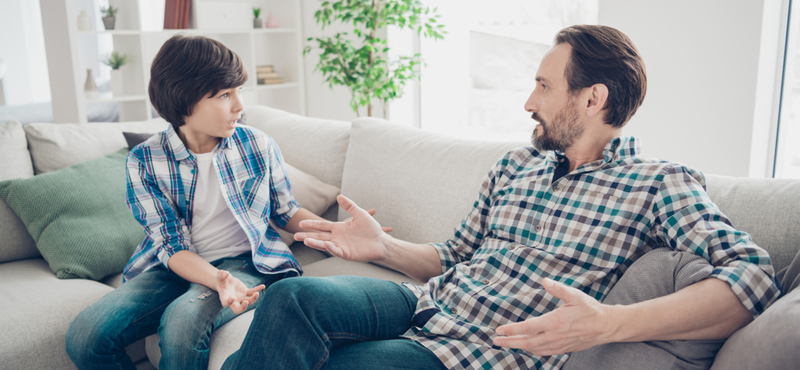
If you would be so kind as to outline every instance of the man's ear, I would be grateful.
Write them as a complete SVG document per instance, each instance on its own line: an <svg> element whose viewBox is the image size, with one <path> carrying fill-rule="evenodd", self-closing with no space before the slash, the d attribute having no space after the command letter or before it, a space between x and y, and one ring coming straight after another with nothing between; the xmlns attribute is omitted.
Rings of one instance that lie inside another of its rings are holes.
<svg viewBox="0 0 800 370"><path fill-rule="evenodd" d="M587 115L591 117L600 113L605 107L607 102L608 96L608 89L606 85L602 84L595 84L587 89L588 96L586 109Z"/></svg>

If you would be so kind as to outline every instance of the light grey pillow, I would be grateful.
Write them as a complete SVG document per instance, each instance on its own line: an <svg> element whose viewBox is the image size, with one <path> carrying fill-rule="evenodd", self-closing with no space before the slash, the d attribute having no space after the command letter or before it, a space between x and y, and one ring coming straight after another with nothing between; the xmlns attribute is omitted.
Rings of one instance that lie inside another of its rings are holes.
<svg viewBox="0 0 800 370"><path fill-rule="evenodd" d="M8 121L0 125L0 157L4 163L0 168L0 181L21 178L28 178L34 176L32 164L23 126L18 121ZM0 263L41 256L33 239L20 219L12 209L0 197L0 248Z"/></svg>
<svg viewBox="0 0 800 370"><path fill-rule="evenodd" d="M299 203L301 207L316 215L322 215L335 201L340 189L332 185L326 184L317 178L302 171L287 163L283 163L285 168L290 182L292 186L292 193L295 200ZM294 241L293 234L278 228L273 223L273 227L277 230L282 239L287 245L291 245Z"/></svg>

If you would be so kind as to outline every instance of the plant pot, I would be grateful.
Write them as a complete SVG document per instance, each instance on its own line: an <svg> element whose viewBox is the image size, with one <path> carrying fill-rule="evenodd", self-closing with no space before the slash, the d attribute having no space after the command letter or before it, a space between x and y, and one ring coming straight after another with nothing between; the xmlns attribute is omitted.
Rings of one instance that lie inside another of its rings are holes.
<svg viewBox="0 0 800 370"><path fill-rule="evenodd" d="M119 97L123 96L123 88L124 86L123 81L123 77L122 72L118 69L111 69L111 75L110 82L112 93L114 97Z"/></svg>
<svg viewBox="0 0 800 370"><path fill-rule="evenodd" d="M253 28L262 28L262 21L258 18L254 18L253 21Z"/></svg>
<svg viewBox="0 0 800 370"><path fill-rule="evenodd" d="M103 17L102 19L106 30L114 30L115 24L115 17Z"/></svg>

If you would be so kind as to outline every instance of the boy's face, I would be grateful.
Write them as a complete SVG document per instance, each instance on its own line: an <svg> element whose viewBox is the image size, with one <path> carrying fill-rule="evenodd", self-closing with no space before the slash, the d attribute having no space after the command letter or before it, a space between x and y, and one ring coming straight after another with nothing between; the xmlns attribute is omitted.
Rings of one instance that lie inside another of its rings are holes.
<svg viewBox="0 0 800 370"><path fill-rule="evenodd" d="M185 139L189 149L198 152L195 148L212 149L220 139L232 136L235 131L236 121L241 118L241 113L244 108L241 97L240 86L221 90L214 95L208 95L202 98L194 107L191 115L184 118L185 124L179 128ZM212 148L206 147L213 143Z"/></svg>

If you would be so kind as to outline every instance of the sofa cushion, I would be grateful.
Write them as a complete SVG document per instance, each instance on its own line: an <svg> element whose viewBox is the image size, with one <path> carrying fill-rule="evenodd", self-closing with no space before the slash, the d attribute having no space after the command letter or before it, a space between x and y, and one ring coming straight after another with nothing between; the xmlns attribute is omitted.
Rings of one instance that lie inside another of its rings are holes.
<svg viewBox="0 0 800 370"><path fill-rule="evenodd" d="M126 142L122 132L157 132L166 130L168 123L161 118L151 120L120 123L53 124L49 123L35 123L26 125L24 129L26 133L34 169L36 174L51 172L77 163L111 154L126 146Z"/></svg>
<svg viewBox="0 0 800 370"><path fill-rule="evenodd" d="M8 121L0 125L0 157L6 163L13 164L0 166L0 181L19 178L27 178L33 176L33 169L24 130L18 121ZM0 198L0 233L3 237L0 241L0 263L41 256L36 248L35 243L20 219L4 201Z"/></svg>
<svg viewBox="0 0 800 370"><path fill-rule="evenodd" d="M108 156L88 161L57 171L25 179L8 180L0 183L0 194L22 220L37 244L39 250L59 278L88 278L96 280L121 271L143 237L142 229L130 214L125 204L125 170L124 163L128 149L123 149L118 152Z"/></svg>
<svg viewBox="0 0 800 370"><path fill-rule="evenodd" d="M713 201L738 229L748 232L756 243L769 253L776 272L789 265L800 248L800 229L796 226L800 217L800 207L787 205L800 205L800 180L792 179L768 179L742 178L713 175L706 175L707 183L707 192Z"/></svg>
<svg viewBox="0 0 800 370"><path fill-rule="evenodd" d="M262 106L255 106L246 110L243 123L263 131L272 137L277 143L286 162L328 184L341 188L343 168L348 145L350 126L349 122L311 118L297 115L275 109Z"/></svg>
<svg viewBox="0 0 800 370"><path fill-rule="evenodd" d="M796 369L800 361L800 352L797 347L800 340L800 289L795 289L772 305L761 315L752 322L732 335L725 343L718 353L711 368L713 370L740 369Z"/></svg>
<svg viewBox="0 0 800 370"><path fill-rule="evenodd" d="M83 279L65 280L57 279L49 269L46 262L39 258L0 264L0 324L3 334L0 338L0 366L4 369L75 369L65 351L65 335L70 323L81 311L113 289L101 283ZM127 347L127 352L134 362L145 358L143 339Z"/></svg>
<svg viewBox="0 0 800 370"><path fill-rule="evenodd" d="M512 143L486 142L458 139L403 126L394 125L385 120L370 118L361 118L353 122L343 176L342 194L349 197L364 209L376 208L375 218L384 226L394 227L392 236L415 243L442 242L453 237L453 230L467 215L474 203L481 183L492 166L509 150L531 144L524 142ZM348 218L349 214L340 209L339 219ZM434 161L434 165L424 163Z"/></svg>

